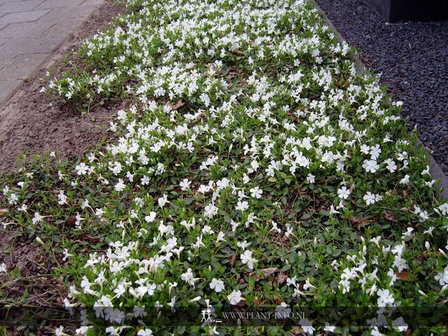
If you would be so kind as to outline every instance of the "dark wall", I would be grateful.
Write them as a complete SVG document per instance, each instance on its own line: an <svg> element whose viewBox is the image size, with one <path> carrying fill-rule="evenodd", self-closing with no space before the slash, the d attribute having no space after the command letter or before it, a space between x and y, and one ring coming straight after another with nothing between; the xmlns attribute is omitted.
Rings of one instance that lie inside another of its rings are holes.
<svg viewBox="0 0 448 336"><path fill-rule="evenodd" d="M362 0L367 4L385 18L388 22L409 21L433 21L448 20L448 0Z"/></svg>

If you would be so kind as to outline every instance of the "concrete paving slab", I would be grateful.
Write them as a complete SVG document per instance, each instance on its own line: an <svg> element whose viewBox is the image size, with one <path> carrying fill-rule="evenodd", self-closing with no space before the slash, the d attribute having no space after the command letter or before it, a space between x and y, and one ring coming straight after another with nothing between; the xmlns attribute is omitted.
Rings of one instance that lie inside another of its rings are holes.
<svg viewBox="0 0 448 336"><path fill-rule="evenodd" d="M4 67L8 65L13 61L16 56L17 55L3 55L5 56L0 56L0 70L4 68ZM0 76L0 80L2 79Z"/></svg>
<svg viewBox="0 0 448 336"><path fill-rule="evenodd" d="M61 34L57 35L50 35L52 36L45 35L38 39L34 37L19 37L11 38L7 43L0 47L0 55L9 55L13 54L17 55L24 54L30 54L50 52L56 48L64 39L66 36Z"/></svg>
<svg viewBox="0 0 448 336"><path fill-rule="evenodd" d="M23 1L8 1L4 3L0 6L0 13L3 12L16 12L29 11L34 9L39 5L46 0L25 0Z"/></svg>
<svg viewBox="0 0 448 336"><path fill-rule="evenodd" d="M14 89L15 89L20 85L22 81L18 80L14 80L10 81L0 80L0 101L2 101L10 95Z"/></svg>
<svg viewBox="0 0 448 336"><path fill-rule="evenodd" d="M103 0L84 0L85 1L81 4L83 5L93 5L97 6L103 3Z"/></svg>
<svg viewBox="0 0 448 336"><path fill-rule="evenodd" d="M49 56L49 53L45 53L43 54L34 54L20 55L16 56L14 60L8 65L3 68L0 72L0 79L8 81L23 80L30 76L35 69Z"/></svg>
<svg viewBox="0 0 448 336"><path fill-rule="evenodd" d="M80 26L81 22L80 22L78 17L74 17L76 18L67 18L64 20L57 23L47 30L45 34L48 35L60 34L64 34L66 35L70 33Z"/></svg>
<svg viewBox="0 0 448 336"><path fill-rule="evenodd" d="M49 12L48 8L45 10L28 11L22 12L12 13L8 13L0 18L0 25L5 24L24 22L30 22L38 20L40 18Z"/></svg>
<svg viewBox="0 0 448 336"><path fill-rule="evenodd" d="M0 105L22 81L31 75L42 63L64 40L67 36L79 27L82 23L99 5L103 4L105 0L0 0Z"/></svg>
<svg viewBox="0 0 448 336"><path fill-rule="evenodd" d="M35 22L18 23L14 23L8 24L5 28L0 31L0 36L9 38L14 37L39 36L43 34L53 26L56 24L52 21L45 20L42 18Z"/></svg>
<svg viewBox="0 0 448 336"><path fill-rule="evenodd" d="M84 0L45 0L44 2L39 5L35 8L37 10L42 9L63 8L74 7L78 6L83 3Z"/></svg>
<svg viewBox="0 0 448 336"><path fill-rule="evenodd" d="M57 7L52 9L40 20L38 21L44 20L48 22L52 22L56 23L73 17L72 13L74 9L74 7L66 8L68 7ZM83 18L80 18L80 24L83 20Z"/></svg>
<svg viewBox="0 0 448 336"><path fill-rule="evenodd" d="M98 5L86 3L85 5L83 4L73 8L70 14L70 17L76 18L77 17L87 18L94 9L98 7Z"/></svg>

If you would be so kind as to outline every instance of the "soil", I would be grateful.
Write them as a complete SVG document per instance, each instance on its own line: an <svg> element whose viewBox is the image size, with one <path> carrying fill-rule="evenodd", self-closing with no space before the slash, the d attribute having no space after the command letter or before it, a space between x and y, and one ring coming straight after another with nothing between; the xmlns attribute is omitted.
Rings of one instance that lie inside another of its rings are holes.
<svg viewBox="0 0 448 336"><path fill-rule="evenodd" d="M8 299L19 300L24 294L24 288L27 288L28 292L26 300L30 304L48 306L55 302L62 303L63 297L60 295L64 288L61 283L55 283L55 278L50 276L56 260L51 257L44 251L24 236L19 235L14 232L8 232L4 230L0 230L0 264L6 264L7 273L0 274L0 290L3 294L8 293ZM45 298L42 297L42 292L45 292ZM33 286L26 286L32 282Z"/></svg>
<svg viewBox="0 0 448 336"><path fill-rule="evenodd" d="M79 46L82 41L107 26L114 17L125 11L125 6L117 4L115 0L106 0L76 31L66 38L59 48L49 57L33 75L20 86L0 107L0 169L0 173L10 172L16 169L16 158L25 153L29 155L57 151L64 157L72 154L81 155L89 151L107 136L107 131L113 107L109 106L98 106L85 115L56 101L47 94L40 91L44 83L42 81L48 69L52 69L52 73L56 76L67 69L68 65L64 62L64 58Z"/></svg>
<svg viewBox="0 0 448 336"><path fill-rule="evenodd" d="M432 22L404 22L389 24L360 0L316 0L317 3L342 36L353 46L360 51L360 59L368 68L382 74L381 81L388 86L388 92L396 100L404 101L403 115L407 117L409 128L417 127L420 140L429 150L444 172L448 175L448 21Z"/></svg>
<svg viewBox="0 0 448 336"><path fill-rule="evenodd" d="M8 231L0 228L0 265L5 266L6 272L0 273L0 316L6 335L28 335L32 331L36 335L46 334L59 326L62 322L50 316L43 317L35 313L37 307L41 307L40 313L48 314L52 307L58 316L62 311L63 301L67 294L62 278L56 278L52 275L54 268L64 264L60 255L50 255L43 247L36 245L34 238L30 239L18 231ZM29 324L26 331L21 329L22 324ZM6 218L0 216L0 222L7 222ZM8 304L15 308L11 309L6 308Z"/></svg>

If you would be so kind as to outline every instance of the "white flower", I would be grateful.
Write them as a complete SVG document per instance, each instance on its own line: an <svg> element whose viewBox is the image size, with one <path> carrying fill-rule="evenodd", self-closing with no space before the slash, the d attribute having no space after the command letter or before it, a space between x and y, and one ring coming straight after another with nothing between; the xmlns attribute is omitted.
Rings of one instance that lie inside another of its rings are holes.
<svg viewBox="0 0 448 336"><path fill-rule="evenodd" d="M315 182L315 176L311 174L308 174L307 177L307 181L312 184Z"/></svg>
<svg viewBox="0 0 448 336"><path fill-rule="evenodd" d="M35 224L43 220L44 217L40 215L40 214L36 212L34 215L33 220L32 218L32 223Z"/></svg>
<svg viewBox="0 0 448 336"><path fill-rule="evenodd" d="M378 163L374 160L365 160L362 166L367 172L374 173L379 169L379 167Z"/></svg>
<svg viewBox="0 0 448 336"><path fill-rule="evenodd" d="M426 183L424 184L430 188L435 184L436 180L433 180L429 182L424 182Z"/></svg>
<svg viewBox="0 0 448 336"><path fill-rule="evenodd" d="M333 204L330 206L330 207L329 211L331 215L333 215L339 213L340 213L340 212L336 210Z"/></svg>
<svg viewBox="0 0 448 336"><path fill-rule="evenodd" d="M145 216L145 221L149 223L153 222L155 219L157 214L155 213L157 212L151 211L149 215L147 216Z"/></svg>
<svg viewBox="0 0 448 336"><path fill-rule="evenodd" d="M422 211L420 207L416 205L414 207L414 213L417 214L418 214Z"/></svg>
<svg viewBox="0 0 448 336"><path fill-rule="evenodd" d="M371 296L377 291L377 286L375 282L374 284L365 292Z"/></svg>
<svg viewBox="0 0 448 336"><path fill-rule="evenodd" d="M213 234L214 232L210 226L206 225L202 228L202 233L207 234Z"/></svg>
<svg viewBox="0 0 448 336"><path fill-rule="evenodd" d="M436 281L438 281L441 286L446 286L444 285L448 284L448 265L443 271L443 272L438 273L435 277Z"/></svg>
<svg viewBox="0 0 448 336"><path fill-rule="evenodd" d="M434 229L434 227L430 227L422 233L427 234L433 235L432 234L432 233Z"/></svg>
<svg viewBox="0 0 448 336"><path fill-rule="evenodd" d="M369 154L370 151L370 147L367 145L366 144L362 144L360 148L361 152L365 154Z"/></svg>
<svg viewBox="0 0 448 336"><path fill-rule="evenodd" d="M421 211L419 214L420 217L420 221L423 222L429 219L429 215L427 211Z"/></svg>
<svg viewBox="0 0 448 336"><path fill-rule="evenodd" d="M244 174L243 177L243 183L246 184L250 181L250 178L246 175L248 174Z"/></svg>
<svg viewBox="0 0 448 336"><path fill-rule="evenodd" d="M295 286L297 281L297 279L295 275L293 278L289 278L288 276L287 281L287 286Z"/></svg>
<svg viewBox="0 0 448 336"><path fill-rule="evenodd" d="M341 279L339 282L339 286L341 287L343 294L348 293L346 292L350 292L350 281L347 279Z"/></svg>
<svg viewBox="0 0 448 336"><path fill-rule="evenodd" d="M8 191L10 190L9 186L5 186L2 191L3 191L3 194L6 195L7 195Z"/></svg>
<svg viewBox="0 0 448 336"><path fill-rule="evenodd" d="M380 333L377 326L374 326L371 332L371 335L374 336L384 336L384 334Z"/></svg>
<svg viewBox="0 0 448 336"><path fill-rule="evenodd" d="M429 164L421 173L421 175L430 175L430 169Z"/></svg>
<svg viewBox="0 0 448 336"><path fill-rule="evenodd" d="M18 201L19 198L18 197L15 193L11 193L8 200L9 202L9 204L14 205L16 205Z"/></svg>
<svg viewBox="0 0 448 336"><path fill-rule="evenodd" d="M201 102L203 102L206 107L208 107L210 104L210 100L209 96L206 93L202 93L199 98L200 98Z"/></svg>
<svg viewBox="0 0 448 336"><path fill-rule="evenodd" d="M112 172L114 175L118 175L122 170L122 166L120 162L115 162L112 167L109 168Z"/></svg>
<svg viewBox="0 0 448 336"><path fill-rule="evenodd" d="M252 257L252 251L247 250L242 254L240 256L241 260L243 264L247 264L248 268L252 270L254 265L252 265L258 261L258 260Z"/></svg>
<svg viewBox="0 0 448 336"><path fill-rule="evenodd" d="M89 171L89 167L83 162L82 162L76 166L75 169L77 173L77 175L84 175Z"/></svg>
<svg viewBox="0 0 448 336"><path fill-rule="evenodd" d="M190 186L191 185L191 181L187 180L189 179L185 179L178 185L180 186L182 191L186 191Z"/></svg>
<svg viewBox="0 0 448 336"><path fill-rule="evenodd" d="M160 196L158 200L158 204L162 209L168 201L167 195L163 195L161 198Z"/></svg>
<svg viewBox="0 0 448 336"><path fill-rule="evenodd" d="M310 335L314 334L315 329L312 325L311 321L310 321L307 319L301 319L299 322L299 324L302 328L305 333Z"/></svg>
<svg viewBox="0 0 448 336"><path fill-rule="evenodd" d="M217 238L216 239L217 242L223 241L225 236L224 232L220 231L218 234Z"/></svg>
<svg viewBox="0 0 448 336"><path fill-rule="evenodd" d="M56 336L67 336L69 335L63 332L64 327L63 326L59 326L54 332Z"/></svg>
<svg viewBox="0 0 448 336"><path fill-rule="evenodd" d="M393 326L398 329L399 332L406 332L408 328L408 326L405 322L403 318L404 317L400 317L392 321L392 326Z"/></svg>
<svg viewBox="0 0 448 336"><path fill-rule="evenodd" d="M116 322L120 322L121 320L122 315L124 315L123 313L116 309L113 309L109 311L109 317L106 317L106 319L109 318L111 322L115 321ZM127 327L125 326L117 327L109 326L111 327L107 327L105 331L112 336L117 336L121 335L121 332Z"/></svg>
<svg viewBox="0 0 448 336"><path fill-rule="evenodd" d="M231 305L236 305L243 299L241 295L241 291L237 291L233 290L232 293L227 296L228 299Z"/></svg>
<svg viewBox="0 0 448 336"><path fill-rule="evenodd" d="M7 272L7 268L5 263L1 263L3 264L0 264L0 273L5 273Z"/></svg>
<svg viewBox="0 0 448 336"><path fill-rule="evenodd" d="M376 203L376 195L372 193L369 191L363 196L363 200L365 201L367 205L371 205L375 203Z"/></svg>
<svg viewBox="0 0 448 336"><path fill-rule="evenodd" d="M86 335L89 329L93 327L91 326L83 326L75 330L76 335Z"/></svg>
<svg viewBox="0 0 448 336"><path fill-rule="evenodd" d="M257 170L259 167L259 165L257 161L255 160L254 159L251 163L251 167L252 171L257 171Z"/></svg>
<svg viewBox="0 0 448 336"><path fill-rule="evenodd" d="M343 188L338 189L337 194L338 192L338 197L345 200L346 199L347 199L350 194L350 190L346 188L346 186L341 187Z"/></svg>
<svg viewBox="0 0 448 336"><path fill-rule="evenodd" d="M211 203L204 208L204 215L209 218L211 218L215 216L218 212L219 209L213 204Z"/></svg>
<svg viewBox="0 0 448 336"><path fill-rule="evenodd" d="M238 201L237 205L235 209L237 210L244 211L248 209L249 207L249 205L247 201Z"/></svg>
<svg viewBox="0 0 448 336"><path fill-rule="evenodd" d="M410 176L408 175L404 175L406 176L402 178L399 183L402 184L408 184L410 180Z"/></svg>
<svg viewBox="0 0 448 336"><path fill-rule="evenodd" d="M181 275L181 279L190 285L194 287L196 279L194 279L194 274L193 276L192 269L190 268L188 268L186 273L184 273Z"/></svg>
<svg viewBox="0 0 448 336"><path fill-rule="evenodd" d="M306 279L306 281L304 285L303 284L303 289L306 290L308 290L310 288L317 288L313 285L312 285L310 281L308 280L310 279Z"/></svg>
<svg viewBox="0 0 448 336"><path fill-rule="evenodd" d="M58 204L61 205L65 204L67 201L67 197L64 193L63 190L61 190L58 195L58 200L59 198Z"/></svg>
<svg viewBox="0 0 448 336"><path fill-rule="evenodd" d="M318 144L322 147L332 147L334 143L336 140L336 138L332 136L319 136L318 140Z"/></svg>
<svg viewBox="0 0 448 336"><path fill-rule="evenodd" d="M444 216L447 216L448 214L448 203L443 203L445 204L440 205L438 209L439 209Z"/></svg>
<svg viewBox="0 0 448 336"><path fill-rule="evenodd" d="M224 189L228 187L230 182L227 178L223 178L222 180L217 181L217 183L216 183L218 188L220 189Z"/></svg>
<svg viewBox="0 0 448 336"><path fill-rule="evenodd" d="M216 293L219 293L225 289L224 282L222 280L218 280L215 278L213 278L210 284L210 288L215 290Z"/></svg>
<svg viewBox="0 0 448 336"><path fill-rule="evenodd" d="M263 193L263 191L257 186L255 187L250 189L251 196L257 199L260 199Z"/></svg>
<svg viewBox="0 0 448 336"><path fill-rule="evenodd" d="M115 190L118 192L120 192L124 190L126 186L125 185L123 182L124 181L120 178L118 181L118 182L115 186Z"/></svg>
<svg viewBox="0 0 448 336"><path fill-rule="evenodd" d="M378 237L371 238L370 241L371 242L377 245L378 245L380 240L381 240L381 236L376 236Z"/></svg>
<svg viewBox="0 0 448 336"><path fill-rule="evenodd" d="M373 147L371 147L370 152L370 153L372 160L377 160L381 152L381 149L379 145L378 144Z"/></svg>
<svg viewBox="0 0 448 336"><path fill-rule="evenodd" d="M383 289L385 290L379 289L377 292L378 297L378 301L377 302L379 307L383 307L392 306L395 301L392 294L388 289Z"/></svg>
<svg viewBox="0 0 448 336"><path fill-rule="evenodd" d="M406 233L405 231L402 235L402 239L404 240L404 239L412 236L412 233L414 229L412 227L408 227Z"/></svg>
<svg viewBox="0 0 448 336"><path fill-rule="evenodd" d="M19 211L26 212L28 208L28 206L26 204L22 204L18 209Z"/></svg>
<svg viewBox="0 0 448 336"><path fill-rule="evenodd" d="M63 261L66 261L68 258L73 256L73 255L69 253L67 248L65 248L63 254L64 252Z"/></svg>
<svg viewBox="0 0 448 336"><path fill-rule="evenodd" d="M95 214L97 217L102 217L104 213L104 210L100 209L102 208L97 208L99 209L96 209Z"/></svg>
<svg viewBox="0 0 448 336"><path fill-rule="evenodd" d="M333 333L335 331L336 327L337 326L331 326L327 321L325 324L324 331L330 332Z"/></svg>
<svg viewBox="0 0 448 336"><path fill-rule="evenodd" d="M153 334L152 330L150 329L142 329L138 331L137 336L152 336Z"/></svg>
<svg viewBox="0 0 448 336"><path fill-rule="evenodd" d="M250 245L249 241L248 243L247 240L243 240L245 241L239 242L241 241L237 242L237 246L244 250L245 249Z"/></svg>

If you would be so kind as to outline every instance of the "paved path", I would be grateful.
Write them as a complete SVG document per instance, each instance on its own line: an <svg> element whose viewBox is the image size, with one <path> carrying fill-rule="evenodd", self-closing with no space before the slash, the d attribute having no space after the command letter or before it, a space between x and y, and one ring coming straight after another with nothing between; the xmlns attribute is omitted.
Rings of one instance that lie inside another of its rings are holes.
<svg viewBox="0 0 448 336"><path fill-rule="evenodd" d="M22 81L29 77L34 70L57 48L65 38L79 26L104 0L0 0L0 104L10 95L12 91L20 85Z"/></svg>

